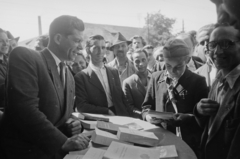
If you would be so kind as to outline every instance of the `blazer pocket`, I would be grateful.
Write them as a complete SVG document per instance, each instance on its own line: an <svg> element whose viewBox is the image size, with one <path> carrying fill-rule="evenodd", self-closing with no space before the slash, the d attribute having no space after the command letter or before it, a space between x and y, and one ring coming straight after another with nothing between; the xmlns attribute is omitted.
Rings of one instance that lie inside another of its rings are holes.
<svg viewBox="0 0 240 159"><path fill-rule="evenodd" d="M240 123L240 118L234 118L236 119L226 120L225 126L225 130L224 139L226 144L229 145L230 145L235 134L236 130L238 127Z"/></svg>

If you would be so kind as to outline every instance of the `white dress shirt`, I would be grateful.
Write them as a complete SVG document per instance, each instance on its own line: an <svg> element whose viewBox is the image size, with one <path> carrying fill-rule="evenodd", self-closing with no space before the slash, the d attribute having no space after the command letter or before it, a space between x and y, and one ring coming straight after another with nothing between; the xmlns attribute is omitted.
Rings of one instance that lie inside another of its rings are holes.
<svg viewBox="0 0 240 159"><path fill-rule="evenodd" d="M194 71L196 70L195 64L192 58L191 58L188 64L187 65L189 70L193 72Z"/></svg>
<svg viewBox="0 0 240 159"><path fill-rule="evenodd" d="M109 107L113 106L112 98L109 85L108 80L108 78L105 66L104 65L101 67L100 68L91 63L90 61L89 65L91 69L95 72L103 87L106 94L108 104L108 108Z"/></svg>

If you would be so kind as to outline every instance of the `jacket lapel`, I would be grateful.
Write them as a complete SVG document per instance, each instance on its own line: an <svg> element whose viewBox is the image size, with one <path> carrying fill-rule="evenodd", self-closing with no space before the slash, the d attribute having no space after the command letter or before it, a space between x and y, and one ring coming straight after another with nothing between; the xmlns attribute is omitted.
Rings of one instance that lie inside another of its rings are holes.
<svg viewBox="0 0 240 159"><path fill-rule="evenodd" d="M236 86L232 88L234 89L228 89L228 90L225 94L224 98L222 100L221 107L219 107L218 113L214 116L210 118L210 121L212 121L211 125L209 126L208 135L208 141L206 142L209 142L214 136L218 131L222 124L225 118L234 107L235 105L235 98L234 100L235 94L239 93L240 87L239 85L234 85ZM216 96L217 90L215 89L209 93L210 95L211 100L211 94L213 94L213 96ZM217 79L214 83L216 85L217 83ZM237 84L240 79L239 79L236 82ZM233 92L233 93L230 92L234 91ZM216 88L215 86L214 88Z"/></svg>
<svg viewBox="0 0 240 159"><path fill-rule="evenodd" d="M104 89L98 77L94 71L90 68L90 66L87 67L87 72L89 76L89 82L96 87L105 93Z"/></svg>
<svg viewBox="0 0 240 159"><path fill-rule="evenodd" d="M63 88L61 83L59 74L57 68L56 63L54 59L50 53L47 49L46 49L41 52L41 56L42 55L44 61L45 61L49 74L52 80L53 84L55 88L55 90L59 100L61 111L63 111L63 105L61 105L65 102L63 102L64 98L64 93Z"/></svg>
<svg viewBox="0 0 240 159"><path fill-rule="evenodd" d="M108 82L111 94L112 95L116 94L114 93L115 91L114 92L115 88L113 80L114 81L115 81L114 77L112 73L107 66L106 68L105 66L108 78ZM114 98L111 99L114 100Z"/></svg>
<svg viewBox="0 0 240 159"><path fill-rule="evenodd" d="M146 93L146 91L140 80L139 76L135 74L134 75L134 81L136 82L136 86L140 93L145 97Z"/></svg>

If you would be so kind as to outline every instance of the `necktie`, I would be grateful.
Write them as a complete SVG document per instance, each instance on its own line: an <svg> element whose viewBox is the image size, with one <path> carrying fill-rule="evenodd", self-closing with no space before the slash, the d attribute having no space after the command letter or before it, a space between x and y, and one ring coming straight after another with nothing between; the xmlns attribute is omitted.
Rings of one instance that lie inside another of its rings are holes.
<svg viewBox="0 0 240 159"><path fill-rule="evenodd" d="M65 88L65 78L66 66L64 62L60 62L59 66L60 68L60 79L62 83L63 88Z"/></svg>

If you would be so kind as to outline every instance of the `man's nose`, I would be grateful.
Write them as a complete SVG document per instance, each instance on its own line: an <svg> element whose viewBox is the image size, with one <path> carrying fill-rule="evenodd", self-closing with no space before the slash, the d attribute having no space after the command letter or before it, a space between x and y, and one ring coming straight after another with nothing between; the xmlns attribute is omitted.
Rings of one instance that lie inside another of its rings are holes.
<svg viewBox="0 0 240 159"><path fill-rule="evenodd" d="M223 49L221 49L219 45L217 45L215 50L214 53L215 54L222 54L223 53Z"/></svg>

